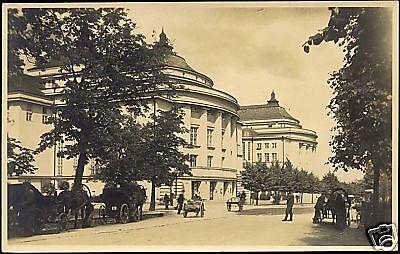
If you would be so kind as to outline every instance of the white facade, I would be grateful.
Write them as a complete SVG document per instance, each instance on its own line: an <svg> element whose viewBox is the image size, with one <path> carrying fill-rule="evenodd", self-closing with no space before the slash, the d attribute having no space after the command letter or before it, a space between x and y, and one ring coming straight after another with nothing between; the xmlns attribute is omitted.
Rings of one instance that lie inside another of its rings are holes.
<svg viewBox="0 0 400 254"><path fill-rule="evenodd" d="M184 112L184 126L193 132L184 133L184 138L193 145L182 148L182 152L192 155L191 168L193 176L184 176L179 178L171 188L165 186L157 189L156 199L170 192L177 194L184 192L186 198L191 197L194 192L199 192L203 199L223 200L236 195L237 172L241 167L241 137L242 133L237 112L239 106L235 98L224 92L213 88L213 83L211 79L188 66L184 59L172 53L167 58L168 67L167 72L173 79L178 80L180 84L184 85L184 89L178 89L176 98L170 99L159 97L155 98L156 109L168 110L175 103L180 104ZM33 149L37 148L40 139L40 135L50 130L53 126L42 123L43 107L50 111L54 105L59 106L62 88L62 84L56 79L60 75L57 67L52 67L43 72L37 69L31 69L29 74L45 81L44 87L31 96L31 100L26 101L19 97L28 95L24 92L8 93L8 101L10 120L7 127L9 135L22 141L22 145ZM72 184L77 162L76 158L69 160L55 157L55 148L51 148L35 156L38 170L35 174L22 176L17 178L9 178L10 182L30 180L39 190L45 181L67 180ZM91 176L94 171L93 164L89 163L86 167L84 173L84 183L90 187L94 195L100 195L104 183L91 181ZM32 107L32 118L29 122L25 118ZM25 80L26 86L39 86L38 81L35 85ZM143 183L147 189L150 197L150 183ZM155 102L149 101L150 113ZM54 88L53 84L55 80L58 84L58 88ZM142 122L149 119L141 119Z"/></svg>
<svg viewBox="0 0 400 254"><path fill-rule="evenodd" d="M242 106L239 113L243 127L243 136L242 140L243 152L243 165L246 163L253 163L259 161L270 164L276 161L279 163L290 160L295 167L311 172L317 168L316 163L317 135L315 131L302 128L299 121L288 114L284 108L280 107L278 102L275 98L275 94L272 92L271 97L267 104L259 105Z"/></svg>

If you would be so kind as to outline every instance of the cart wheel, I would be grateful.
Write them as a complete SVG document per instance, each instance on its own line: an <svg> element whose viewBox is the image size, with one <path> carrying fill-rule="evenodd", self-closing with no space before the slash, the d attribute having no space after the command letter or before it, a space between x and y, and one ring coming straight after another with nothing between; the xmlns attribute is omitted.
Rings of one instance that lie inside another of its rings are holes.
<svg viewBox="0 0 400 254"><path fill-rule="evenodd" d="M123 224L127 223L129 220L129 208L127 204L123 204L120 209L119 218L119 222Z"/></svg>
<svg viewBox="0 0 400 254"><path fill-rule="evenodd" d="M138 222L140 220L139 211L138 207L136 207L133 217L133 221Z"/></svg>
<svg viewBox="0 0 400 254"><path fill-rule="evenodd" d="M98 213L98 219L100 224L106 224L106 209L105 205L101 205L99 208Z"/></svg>

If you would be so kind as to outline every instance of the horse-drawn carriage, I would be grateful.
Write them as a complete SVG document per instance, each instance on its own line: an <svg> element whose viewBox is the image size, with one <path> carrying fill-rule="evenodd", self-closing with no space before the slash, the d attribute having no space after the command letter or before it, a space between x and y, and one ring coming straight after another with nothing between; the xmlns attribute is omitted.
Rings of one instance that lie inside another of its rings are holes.
<svg viewBox="0 0 400 254"><path fill-rule="evenodd" d="M143 212L142 208L144 203L146 199L146 191L144 187L135 183L130 183L125 185L117 187L108 187L103 189L103 192L100 196L104 203L104 205L101 205L99 209L99 217L105 222L109 218L113 218L118 222L124 224L132 220L134 221L138 221L142 219Z"/></svg>
<svg viewBox="0 0 400 254"><path fill-rule="evenodd" d="M348 194L345 190L341 188L336 188L338 189L334 189L328 197L327 201L322 203L321 207L316 207L316 209L321 209L322 211L318 213L319 218L314 218L314 222L321 222L327 219L331 219L332 223L336 224L340 228L345 228L346 226L350 226L351 220L351 199L352 195L348 195Z"/></svg>
<svg viewBox="0 0 400 254"><path fill-rule="evenodd" d="M243 211L244 201L244 199L239 197L233 197L229 199L226 202L227 206L227 210L230 211L232 210L232 206L234 205L238 206L238 208L239 212Z"/></svg>
<svg viewBox="0 0 400 254"><path fill-rule="evenodd" d="M64 190L57 196L45 196L29 182L25 182L18 184L8 184L8 215L9 229L16 230L22 229L23 233L29 235L41 233L46 225L54 224L63 229L67 229L67 223L70 222L69 215L72 213L75 217L74 224L76 229L77 227L79 212L81 216L82 226L86 227L91 225L91 217L93 209L90 199L90 190L86 186L78 190ZM87 191L82 189L86 187Z"/></svg>
<svg viewBox="0 0 400 254"><path fill-rule="evenodd" d="M204 217L204 210L205 212L204 201L201 199L187 199L189 200L185 200L183 206L183 217L187 217L188 212L195 212L197 217L200 213L200 217Z"/></svg>
<svg viewBox="0 0 400 254"><path fill-rule="evenodd" d="M54 222L57 216L57 207L55 197L51 197L45 196L41 193L31 184L27 182L16 184L8 184L7 189L8 193L7 202L8 210L8 228L13 231L20 229L26 234L30 235L40 233L45 223Z"/></svg>

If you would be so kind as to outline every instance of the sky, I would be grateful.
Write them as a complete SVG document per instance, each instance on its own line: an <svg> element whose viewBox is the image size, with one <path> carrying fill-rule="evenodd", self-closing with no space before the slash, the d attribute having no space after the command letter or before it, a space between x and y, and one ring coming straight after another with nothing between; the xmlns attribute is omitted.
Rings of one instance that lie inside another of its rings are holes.
<svg viewBox="0 0 400 254"><path fill-rule="evenodd" d="M273 89L279 102L291 115L300 120L303 127L317 132L318 140L317 157L319 168L311 170L320 177L333 168L325 164L332 153L328 143L332 134L329 130L336 124L327 115L328 111L326 107L333 96L332 91L326 81L331 73L341 67L343 56L342 49L332 43L328 43L312 47L309 54L304 53L301 46L308 38L327 24L330 14L327 8L262 8L258 7L246 8L235 8L191 7L154 5L151 7L129 6L128 14L137 25L137 32L144 34L149 42L154 41L152 36L155 30L157 38L162 28L172 42L176 53L185 58L189 66L213 79L216 88L229 93L237 99L240 105L259 104L266 103ZM346 174L343 170L337 172L338 179L346 182L362 178L362 173L355 170Z"/></svg>

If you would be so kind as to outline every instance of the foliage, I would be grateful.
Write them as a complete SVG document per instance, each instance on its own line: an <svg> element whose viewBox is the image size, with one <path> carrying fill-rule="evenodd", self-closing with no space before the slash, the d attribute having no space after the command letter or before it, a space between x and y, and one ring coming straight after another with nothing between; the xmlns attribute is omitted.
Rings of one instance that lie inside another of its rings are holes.
<svg viewBox="0 0 400 254"><path fill-rule="evenodd" d="M373 182L374 191L373 202L375 215L379 213L378 204L380 189L380 175L387 173L392 169L392 107L392 8L354 8L348 7L344 8L330 7L331 16L327 26L308 40L303 46L305 52L309 53L309 45L318 45L323 41L332 41L342 47L345 54L344 59L344 66L333 73L328 81L335 94L328 106L331 115L338 125L332 129L335 133L333 139L330 143L334 153L328 160L336 169L342 169L346 171L350 169L358 169L364 171L371 165L374 173Z"/></svg>
<svg viewBox="0 0 400 254"><path fill-rule="evenodd" d="M99 144L102 138L106 138L112 133L120 131L114 121L121 117L121 105L125 106L128 111L134 115L140 115L147 108L145 102L140 98L149 93L156 93L165 88L174 88L173 84L161 70L164 66L162 50L155 49L144 41L144 35L134 33L135 25L128 17L123 9L107 8L94 9L90 8L69 9L55 8L9 10L9 17L23 24L14 29L20 38L33 43L19 45L23 50L13 50L19 60L22 53L39 68L43 70L54 65L59 67L60 76L56 83L64 88L61 100L64 106L58 108L57 118L50 118L49 122L55 125L54 129L42 135L38 151L54 146L55 142L65 139L68 143L59 155L68 159L79 156L74 185L78 189L81 185L84 168L90 159L100 158L104 150Z"/></svg>
<svg viewBox="0 0 400 254"><path fill-rule="evenodd" d="M307 44L302 45L307 53L309 44L318 45L324 40L328 42L333 41L344 48L344 66L333 73L328 81L335 94L329 105L330 114L338 124L334 129L336 133L331 145L335 154L330 158L330 162L337 168L349 169L356 168L364 171L369 163L382 170L391 170L391 126L392 120L391 116L392 94L392 62L391 11L385 8L330 8L331 14L328 26L315 35L310 37Z"/></svg>
<svg viewBox="0 0 400 254"><path fill-rule="evenodd" d="M176 175L190 174L190 170L186 162L189 156L184 154L179 149L187 142L180 136L185 130L183 124L181 111L175 107L169 111L165 111L159 110L156 117L151 116L155 122L150 121L144 125L138 124L134 119L129 116L120 119L119 122L124 124L118 132L114 132L106 138L102 139L100 144L103 149L102 153L102 157L97 159L100 169L96 178L106 182L107 184L114 185L144 180L153 181L158 187L162 184L171 184Z"/></svg>
<svg viewBox="0 0 400 254"><path fill-rule="evenodd" d="M321 188L322 192L326 193L330 193L335 189L340 188L342 187L342 183L338 180L337 176L332 172L327 172L323 177L321 181Z"/></svg>
<svg viewBox="0 0 400 254"><path fill-rule="evenodd" d="M267 167L267 164L260 162L253 164L246 165L245 169L242 173L243 185L246 189L256 192L270 190L279 191L304 192L318 192L320 188L319 185L319 180L315 175L304 170L299 170L293 166L290 160L286 160L284 165L282 168L277 162Z"/></svg>
<svg viewBox="0 0 400 254"><path fill-rule="evenodd" d="M258 162L254 164L247 164L244 171L241 172L242 180L242 184L246 189L257 193L261 191L265 191L266 184L267 168L265 164L261 162Z"/></svg>
<svg viewBox="0 0 400 254"><path fill-rule="evenodd" d="M146 170L142 170L141 178L150 181L157 186L161 186L163 184L171 185L177 174L179 176L186 174L191 175L190 169L187 163L189 158L187 154L183 154L180 150L180 148L188 144L185 139L180 136L187 131L183 126L183 113L178 106L173 106L171 110L166 111L158 110L156 114L151 114L152 121L147 122L143 127L141 131L141 135L144 140L143 147L142 147L145 155L143 165Z"/></svg>
<svg viewBox="0 0 400 254"><path fill-rule="evenodd" d="M16 138L11 138L7 136L7 176L19 176L25 174L33 173L38 169L32 164L34 161L34 151L25 147L21 146L21 142L15 139Z"/></svg>

